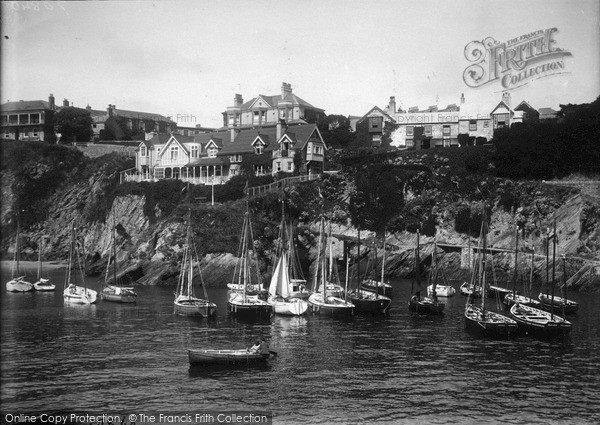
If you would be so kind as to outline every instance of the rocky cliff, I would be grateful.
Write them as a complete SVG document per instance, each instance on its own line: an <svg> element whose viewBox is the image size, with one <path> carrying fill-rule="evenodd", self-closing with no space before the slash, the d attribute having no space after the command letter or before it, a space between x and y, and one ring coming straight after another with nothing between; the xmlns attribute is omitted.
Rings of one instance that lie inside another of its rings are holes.
<svg viewBox="0 0 600 425"><path fill-rule="evenodd" d="M179 266L185 241L187 211L192 209L192 227L205 284L224 285L231 279L235 265L245 201L240 201L211 206L200 202L190 204L179 181L161 191L152 185L119 185L118 170L125 168L123 162L104 159L102 164L83 162L89 172L65 172L64 179L57 179L53 188L38 199L26 199L32 205L44 205L44 212L22 227L23 254L34 260L41 240L44 258L48 260L67 259L71 232L73 227L87 258L88 273L95 274L104 273L111 248L113 227L115 230L119 273L125 280L150 285L175 285L179 272ZM545 279L545 252L546 228L556 219L559 256L566 255L566 278L578 275L570 284L575 288L599 288L600 258L600 201L595 192L583 192L576 188L557 189L539 182L513 182L486 177L481 182L487 190L498 194L492 206L489 240L493 247L514 251L516 224L521 228L519 265L526 272L533 250L534 256L534 277L539 282ZM477 245L478 239L474 231L471 235L455 230L459 209L474 202L458 190L454 192L430 186L428 195L437 200L427 214L434 214L435 230L431 235L420 235L421 257L426 265L436 242L447 247ZM24 178L22 172L9 169L2 169L2 250L6 258L13 255L16 211L27 205L18 189ZM408 277L414 268L415 233L404 230L386 234L386 277ZM273 213L273 203L254 202L257 253L260 258L265 281L269 276L272 256L278 231L278 220ZM309 278L316 253L317 218L305 212L298 228L298 244L302 252L304 273ZM422 163L428 160L431 171L427 178L447 181L452 186L460 187L468 182L466 177L452 176L446 158L433 154L421 154L413 160ZM382 257L382 238L364 230L361 234L362 273L367 269L367 262L377 267ZM356 256L358 231L347 223L333 225L335 258L343 258L342 241L350 245L352 255ZM445 249L442 262L451 278L464 279L469 272L460 249ZM493 259L500 279L508 280L512 273L514 253L496 253ZM506 208L506 193L519 194L520 201ZM419 194L406 191L406 199L419 198ZM74 159L73 167L86 168ZM558 274L562 280L562 263ZM313 202L306 198L305 207Z"/></svg>

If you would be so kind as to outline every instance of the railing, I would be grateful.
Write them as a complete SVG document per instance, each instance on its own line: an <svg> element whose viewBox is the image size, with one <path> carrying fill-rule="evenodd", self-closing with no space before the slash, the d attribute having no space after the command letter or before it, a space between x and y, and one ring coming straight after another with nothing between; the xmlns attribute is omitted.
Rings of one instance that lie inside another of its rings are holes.
<svg viewBox="0 0 600 425"><path fill-rule="evenodd" d="M266 185L259 186L248 188L246 190L246 196L251 197L258 196L266 193L280 190L285 187L291 186L296 184L308 181L317 180L321 178L321 174L311 174L309 175L304 175L288 177Z"/></svg>
<svg viewBox="0 0 600 425"><path fill-rule="evenodd" d="M134 167L123 171L120 174L120 183L129 182L155 182L161 180L180 180L183 182L188 182L192 184L217 185L223 185L228 179L223 176L211 176L189 177L188 176L166 177L159 178L155 177L151 174L139 174Z"/></svg>

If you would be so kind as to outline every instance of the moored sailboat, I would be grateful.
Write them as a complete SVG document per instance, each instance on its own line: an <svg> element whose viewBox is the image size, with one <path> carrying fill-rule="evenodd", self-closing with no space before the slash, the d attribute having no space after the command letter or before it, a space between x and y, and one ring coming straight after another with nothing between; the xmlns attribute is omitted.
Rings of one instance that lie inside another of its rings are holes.
<svg viewBox="0 0 600 425"><path fill-rule="evenodd" d="M435 280L433 284L432 292L434 295L430 297L421 297L421 281L420 252L420 244L419 240L420 236L419 230L417 230L417 246L415 250L415 262L414 275L411 284L411 293L413 293L408 304L410 312L427 315L439 315L443 314L445 308L445 304L440 302L436 295ZM416 281L416 292L414 287Z"/></svg>
<svg viewBox="0 0 600 425"><path fill-rule="evenodd" d="M565 319L555 314L525 305L516 303L510 308L510 312L513 319L517 322L519 327L528 334L545 337L560 336L568 334L572 328L572 324Z"/></svg>
<svg viewBox="0 0 600 425"><path fill-rule="evenodd" d="M366 290L359 287L348 292L348 297L351 303L355 306L354 313L389 314L392 299L375 291ZM346 280L346 285L348 284L349 274L349 255L347 255ZM359 257L357 275L360 276L360 231L359 234L359 246L358 259ZM385 255L382 261L382 282L383 278L385 263Z"/></svg>
<svg viewBox="0 0 600 425"><path fill-rule="evenodd" d="M547 238L546 247L546 293L541 292L538 296L540 302L543 309L552 312L563 312L566 314L571 314L576 313L579 307L578 303L565 297L555 296L555 274L556 252L557 239L556 228L556 219L554 222L554 229L552 235ZM548 276L548 264L549 242L551 238L553 242L552 278L552 289L550 294L548 290L550 283ZM566 268L563 269L563 279L566 279ZM566 281L563 284L563 291L566 291Z"/></svg>
<svg viewBox="0 0 600 425"><path fill-rule="evenodd" d="M65 303L70 304L82 304L87 305L95 303L97 300L97 291L88 288L85 279L83 275L84 265L79 253L75 237L75 229L73 225L71 233L71 239L69 252L69 256L63 292L63 298ZM76 285L72 279L73 263L76 259L81 277L82 286Z"/></svg>
<svg viewBox="0 0 600 425"><path fill-rule="evenodd" d="M111 250L110 252L106 270L104 286L100 294L102 300L106 301L122 303L135 303L137 300L137 294L133 287L125 287L119 284L119 281L117 275L117 263L116 240L116 236L115 234L116 230L114 212L113 210L113 222L111 238ZM111 264L111 257L112 259L112 265L113 279L112 284L109 283L108 278L109 271Z"/></svg>
<svg viewBox="0 0 600 425"><path fill-rule="evenodd" d="M207 318L215 315L217 310L217 305L209 300L204 285L202 285L204 293L204 298L200 298L196 297L193 286L194 272L194 259L196 259L198 266L200 280L202 280L197 255L195 255L195 248L191 236L191 209L188 209L186 239L186 245L184 249L181 270L175 295L174 306L174 314L184 316L194 316Z"/></svg>
<svg viewBox="0 0 600 425"><path fill-rule="evenodd" d="M337 316L349 316L353 315L354 309L354 305L342 298L334 296L329 293L328 285L326 285L325 271L326 267L326 257L322 252L323 248L324 220L321 216L321 221L318 245L316 267L314 278L314 285L315 291L310 295L308 300L311 310L315 314ZM321 293L317 290L322 288Z"/></svg>
<svg viewBox="0 0 600 425"><path fill-rule="evenodd" d="M470 332L487 337L509 337L516 334L517 328L517 322L513 319L499 313L488 310L486 304L486 297L482 295L480 306L473 304L473 297L468 297L467 303L465 307L465 329ZM481 237L483 241L482 248L479 255L478 268L474 272L474 276L477 276L474 285L482 287L482 293L485 293L487 285L487 272L486 268L487 246L487 217L484 206L484 214L481 232Z"/></svg>
<svg viewBox="0 0 600 425"><path fill-rule="evenodd" d="M33 284L25 280L25 276L21 275L20 268L20 228L18 220L17 222L17 230L15 242L15 251L11 271L11 279L6 284L6 290L9 292L28 292L34 290Z"/></svg>
<svg viewBox="0 0 600 425"><path fill-rule="evenodd" d="M428 296L449 297L453 296L456 292L456 291L450 283L445 273L443 268L439 263L437 256L437 243L434 243L434 249L432 255L432 264L429 276L430 285L428 285L427 290Z"/></svg>
<svg viewBox="0 0 600 425"><path fill-rule="evenodd" d="M55 285L47 278L42 278L42 261L41 257L42 249L42 243L41 240L38 249L38 260L37 277L37 281L33 285L34 289L37 291L47 292L55 290Z"/></svg>
<svg viewBox="0 0 600 425"><path fill-rule="evenodd" d="M308 302L299 297L291 297L291 293L293 289L290 279L290 268L288 260L289 255L289 251L286 247L286 242L291 245L291 239L286 241L287 236L284 209L284 205L282 201L282 219L280 227L279 239L281 244L277 262L270 282L268 303L271 305L275 314L284 315L294 315L298 316L306 313L309 307Z"/></svg>
<svg viewBox="0 0 600 425"><path fill-rule="evenodd" d="M248 289L252 285L257 285L262 288L261 280L257 262L253 250L253 238L249 212L246 211L242 228L240 246L241 251L238 263L234 271L233 282L241 288L241 291L231 292L227 303L228 311L233 314L239 316L244 316L257 318L262 317L269 317L272 311L272 306L256 294L250 295ZM256 274L256 282L253 284L251 280L252 268L253 263Z"/></svg>
<svg viewBox="0 0 600 425"><path fill-rule="evenodd" d="M534 264L535 256L535 251L532 247L531 256L531 261L529 281L529 288L523 280L523 295L518 294L517 292L506 294L503 301L505 308L509 309L515 304L526 305L524 306L532 307L537 309L541 308L541 304L539 300L533 298L529 295L525 294L531 294L531 288L533 281Z"/></svg>
<svg viewBox="0 0 600 425"><path fill-rule="evenodd" d="M382 272L380 281L373 277L366 277L362 280L361 285L361 289L369 291L376 292L387 297L391 297L393 293L393 288L389 282L384 282L384 275ZM384 232L383 243L383 253L382 262L385 257L385 234ZM377 262L377 252L375 247L375 257L373 269L373 273L375 270L375 266ZM369 271L367 266L367 272Z"/></svg>

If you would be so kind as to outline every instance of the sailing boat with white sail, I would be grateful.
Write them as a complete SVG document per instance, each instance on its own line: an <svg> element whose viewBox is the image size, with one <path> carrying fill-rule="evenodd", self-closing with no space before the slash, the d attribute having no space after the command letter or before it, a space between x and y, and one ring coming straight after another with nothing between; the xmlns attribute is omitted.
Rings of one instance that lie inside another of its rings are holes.
<svg viewBox="0 0 600 425"><path fill-rule="evenodd" d="M17 224L17 230L15 244L15 251L11 271L11 280L6 283L6 290L10 292L28 292L34 289L33 285L29 282L25 280L25 275L21 275L20 268L20 226L18 221Z"/></svg>
<svg viewBox="0 0 600 425"><path fill-rule="evenodd" d="M204 299L195 296L193 284L194 272L194 258L198 266L199 275L201 280L199 264L191 234L191 209L188 208L187 222L186 241L178 284L175 294L174 307L174 314L185 316L196 316L208 318L215 315L217 310L217 305L209 300L204 285L202 285L204 293Z"/></svg>
<svg viewBox="0 0 600 425"><path fill-rule="evenodd" d="M63 298L65 303L80 304L88 305L97 302L97 292L87 287L85 279L83 275L84 266L78 250L75 235L75 227L73 226L71 233L71 239L69 253L69 259L65 279L65 283L63 293ZM76 259L80 273L82 286L76 285L74 282L72 274L73 270L73 263Z"/></svg>
<svg viewBox="0 0 600 425"><path fill-rule="evenodd" d="M268 303L271 305L275 314L284 315L293 315L297 316L305 314L309 307L308 302L298 297L292 299L291 294L293 289L290 277L289 255L289 251L286 247L286 230L284 204L282 201L282 218L279 237L281 243L281 247L277 263L270 282Z"/></svg>
<svg viewBox="0 0 600 425"><path fill-rule="evenodd" d="M124 303L135 303L137 300L137 294L133 287L125 287L120 284L117 275L117 262L116 239L116 231L114 211L113 209L113 223L111 235L111 250L109 256L105 278L104 286L101 292L101 299L105 301ZM109 283L108 274L111 267L111 258L112 260L112 284Z"/></svg>
<svg viewBox="0 0 600 425"><path fill-rule="evenodd" d="M37 277L37 281L33 284L35 291L45 291L47 292L55 290L55 284L51 283L50 279L42 277L42 257L41 259L42 251L42 240L38 247L38 260Z"/></svg>

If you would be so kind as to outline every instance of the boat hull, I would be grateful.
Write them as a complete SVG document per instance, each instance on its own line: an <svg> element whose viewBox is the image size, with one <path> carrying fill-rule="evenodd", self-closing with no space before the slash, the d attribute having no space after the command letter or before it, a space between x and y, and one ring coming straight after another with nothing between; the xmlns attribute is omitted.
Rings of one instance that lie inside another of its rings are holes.
<svg viewBox="0 0 600 425"><path fill-rule="evenodd" d="M515 336L518 330L518 326L516 321L508 317L495 312L487 311L483 316L481 308L473 305L468 305L465 311L465 329L469 332L480 336L496 338L507 338Z"/></svg>
<svg viewBox="0 0 600 425"><path fill-rule="evenodd" d="M543 337L554 337L567 335L572 330L572 324L563 318L545 311L531 307L518 304L514 304L510 310L511 316L517 323L520 330L527 334Z"/></svg>
<svg viewBox="0 0 600 425"><path fill-rule="evenodd" d="M263 363L267 361L270 355L268 354L252 353L247 350L199 350L188 349L189 363L194 366L203 365L245 365Z"/></svg>
<svg viewBox="0 0 600 425"><path fill-rule="evenodd" d="M413 296L409 302L409 311L420 314L431 315L439 315L444 314L445 304L439 302L432 299L428 297L420 298Z"/></svg>
<svg viewBox="0 0 600 425"><path fill-rule="evenodd" d="M538 298L541 303L542 309L549 311L560 312L564 311L566 315L567 314L573 314L577 312L579 306L577 302L571 300L556 296L552 297L542 293L540 293Z"/></svg>
<svg viewBox="0 0 600 425"><path fill-rule="evenodd" d="M72 304L82 304L86 305L95 303L97 300L97 292L91 289L78 286L71 284L64 290L63 294L64 302Z"/></svg>
<svg viewBox="0 0 600 425"><path fill-rule="evenodd" d="M6 290L9 292L29 292L34 290L34 285L29 282L25 281L22 277L13 279L6 283Z"/></svg>
<svg viewBox="0 0 600 425"><path fill-rule="evenodd" d="M278 315L291 316L298 316L303 315L307 313L309 309L309 305L307 301L297 298L291 298L287 300L278 299L280 300L269 299L268 303L272 306L273 312Z"/></svg>
<svg viewBox="0 0 600 425"><path fill-rule="evenodd" d="M340 298L332 296L328 296L324 303L323 294L317 293L313 293L309 298L309 304L312 313L322 315L344 317L352 316L354 313L354 304L347 302Z"/></svg>
<svg viewBox="0 0 600 425"><path fill-rule="evenodd" d="M384 282L378 281L372 279L368 279L361 282L361 289L371 291L383 295L390 297L393 295L393 289L391 285Z"/></svg>
<svg viewBox="0 0 600 425"><path fill-rule="evenodd" d="M104 301L123 303L135 303L137 300L137 295L133 289L134 288L125 288L109 286L110 287L104 288L100 294L101 299Z"/></svg>
<svg viewBox="0 0 600 425"><path fill-rule="evenodd" d="M252 317L269 317L273 309L271 305L257 296L245 296L245 300L243 294L233 293L230 298L227 304L227 308L229 313L239 316Z"/></svg>
<svg viewBox="0 0 600 425"><path fill-rule="evenodd" d="M174 301L174 314L182 316L210 317L216 314L217 309L217 305L209 301L193 297L181 296Z"/></svg>
<svg viewBox="0 0 600 425"><path fill-rule="evenodd" d="M435 292L437 297L450 297L455 295L456 291L453 286L447 285L436 285ZM427 290L428 296L433 296L433 285L428 285Z"/></svg>
<svg viewBox="0 0 600 425"><path fill-rule="evenodd" d="M506 308L510 309L513 305L517 303L523 305L535 308L541 308L541 304L538 300L528 297L522 295L514 294L510 293L505 296L503 302Z"/></svg>
<svg viewBox="0 0 600 425"><path fill-rule="evenodd" d="M464 296L470 296L474 298L478 298L481 297L481 290L480 286L475 288L472 284L470 284L466 282L460 286L460 294Z"/></svg>
<svg viewBox="0 0 600 425"><path fill-rule="evenodd" d="M362 313L381 314L389 314L389 309L391 305L391 298L378 294L374 292L363 290L350 291L349 296L350 301L354 306L354 312L358 314Z"/></svg>
<svg viewBox="0 0 600 425"><path fill-rule="evenodd" d="M43 278L33 284L34 290L42 292L46 292L53 291L56 289L55 285L50 282L49 279L45 279Z"/></svg>

